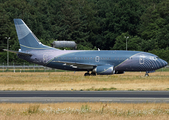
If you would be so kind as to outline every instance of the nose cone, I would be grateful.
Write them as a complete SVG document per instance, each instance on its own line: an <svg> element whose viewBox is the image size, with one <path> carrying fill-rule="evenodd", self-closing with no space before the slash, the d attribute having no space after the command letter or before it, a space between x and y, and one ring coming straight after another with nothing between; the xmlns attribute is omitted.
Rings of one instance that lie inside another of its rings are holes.
<svg viewBox="0 0 169 120"><path fill-rule="evenodd" d="M168 65L168 63L164 60L161 59L162 68L163 67L164 67Z"/></svg>
<svg viewBox="0 0 169 120"><path fill-rule="evenodd" d="M167 62L163 60L164 62L164 66L167 66L169 64Z"/></svg>

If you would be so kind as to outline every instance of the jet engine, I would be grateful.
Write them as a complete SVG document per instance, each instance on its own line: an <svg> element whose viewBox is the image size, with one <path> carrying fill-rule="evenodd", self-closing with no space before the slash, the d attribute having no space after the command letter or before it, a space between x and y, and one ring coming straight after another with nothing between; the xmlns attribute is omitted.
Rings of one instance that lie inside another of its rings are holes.
<svg viewBox="0 0 169 120"><path fill-rule="evenodd" d="M106 65L102 66L98 66L95 68L94 68L92 72L95 73L97 73L99 75L107 75L114 74L114 66L110 65Z"/></svg>

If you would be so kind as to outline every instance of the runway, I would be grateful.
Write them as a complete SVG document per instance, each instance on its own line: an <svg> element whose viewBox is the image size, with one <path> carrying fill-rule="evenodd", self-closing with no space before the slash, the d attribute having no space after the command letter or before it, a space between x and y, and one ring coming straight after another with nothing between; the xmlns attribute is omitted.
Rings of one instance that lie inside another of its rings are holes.
<svg viewBox="0 0 169 120"><path fill-rule="evenodd" d="M169 103L169 91L0 91L0 102L3 103L3 102L7 103L48 103L67 102L112 102L131 103L142 103L146 102L159 103Z"/></svg>

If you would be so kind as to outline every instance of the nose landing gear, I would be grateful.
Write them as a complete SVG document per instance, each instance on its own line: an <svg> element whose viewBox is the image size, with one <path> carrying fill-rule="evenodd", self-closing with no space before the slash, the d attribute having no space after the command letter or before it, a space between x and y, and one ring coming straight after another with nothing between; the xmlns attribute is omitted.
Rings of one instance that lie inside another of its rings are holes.
<svg viewBox="0 0 169 120"><path fill-rule="evenodd" d="M150 75L146 72L145 75L146 77Z"/></svg>
<svg viewBox="0 0 169 120"><path fill-rule="evenodd" d="M145 76L149 76L148 72L149 73L152 73L156 71L154 70L152 71L146 71Z"/></svg>

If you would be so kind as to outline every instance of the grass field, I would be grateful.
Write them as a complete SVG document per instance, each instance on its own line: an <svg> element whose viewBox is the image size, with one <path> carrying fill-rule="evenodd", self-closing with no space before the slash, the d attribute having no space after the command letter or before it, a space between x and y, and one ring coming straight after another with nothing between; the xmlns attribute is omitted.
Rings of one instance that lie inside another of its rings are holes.
<svg viewBox="0 0 169 120"><path fill-rule="evenodd" d="M88 90L92 91L107 90L131 90L129 91L136 90L169 90L169 72L160 72L150 73L150 74L149 78L144 76L145 72L127 72L123 74L116 74L107 76L107 75L102 76L98 75L99 76L89 76L85 77L83 76L84 72L75 72L77 73L71 72L27 72L19 73L5 72L1 72L0 75L0 90Z"/></svg>
<svg viewBox="0 0 169 120"><path fill-rule="evenodd" d="M139 104L131 104L111 103L65 103L45 104L11 104L1 103L0 106L0 119L3 120L36 120L87 120L137 120L168 120L169 118L169 104L162 103L160 104L149 103Z"/></svg>

